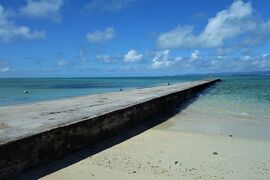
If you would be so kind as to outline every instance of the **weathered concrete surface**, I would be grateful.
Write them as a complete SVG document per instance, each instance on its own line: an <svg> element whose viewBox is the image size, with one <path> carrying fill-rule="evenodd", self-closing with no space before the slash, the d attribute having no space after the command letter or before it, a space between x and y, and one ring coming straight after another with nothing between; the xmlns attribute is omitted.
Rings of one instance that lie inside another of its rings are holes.
<svg viewBox="0 0 270 180"><path fill-rule="evenodd" d="M103 139L119 133L156 115L167 112L190 99L210 85L220 80L214 79L173 85L148 88L119 92L79 97L61 100L44 102L0 108L0 179L13 176L27 169L60 157L73 151L93 144Z"/></svg>

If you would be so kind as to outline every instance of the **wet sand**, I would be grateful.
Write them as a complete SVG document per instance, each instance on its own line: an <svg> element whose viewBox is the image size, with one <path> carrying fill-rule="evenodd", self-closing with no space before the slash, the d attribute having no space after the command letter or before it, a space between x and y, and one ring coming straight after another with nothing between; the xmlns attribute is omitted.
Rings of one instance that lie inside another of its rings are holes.
<svg viewBox="0 0 270 180"><path fill-rule="evenodd" d="M0 129L3 129L7 127L7 125L3 123L0 123Z"/></svg>
<svg viewBox="0 0 270 180"><path fill-rule="evenodd" d="M198 125L196 130L189 129L185 124L190 123L196 124L199 120L194 117L199 115L189 112L194 110L192 105L187 109L155 127L114 146L97 153L59 170L45 176L41 179L125 179L246 179L270 179L270 141L267 139L246 137L241 134L230 134L234 131L230 131L215 129L217 131L208 131ZM234 128L240 131L247 131L246 126L235 123ZM213 122L213 119L203 119L206 124L210 126L219 122ZM207 117L202 114L202 118ZM229 120L227 124L232 124Z"/></svg>

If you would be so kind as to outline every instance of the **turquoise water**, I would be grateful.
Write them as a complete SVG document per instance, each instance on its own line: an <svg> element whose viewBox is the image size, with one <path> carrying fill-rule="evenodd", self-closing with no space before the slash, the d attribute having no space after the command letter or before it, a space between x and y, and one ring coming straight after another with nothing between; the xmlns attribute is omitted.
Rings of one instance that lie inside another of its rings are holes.
<svg viewBox="0 0 270 180"><path fill-rule="evenodd" d="M24 78L4 79L0 79L0 106L4 106L21 104L26 103L63 98L79 96L93 94L110 92L119 91L120 88L124 90L162 85L169 83L173 84L174 83L184 82L197 80L207 78L206 76L196 76L178 77L156 77L134 78ZM25 94L24 92L26 89L29 93Z"/></svg>
<svg viewBox="0 0 270 180"><path fill-rule="evenodd" d="M231 113L239 114L244 116L247 115L252 116L252 115L260 117L262 119L266 119L270 118L270 76L237 76L233 77L223 77L222 80L224 80L213 88L201 98L201 103L208 103L217 108L223 109L223 111L227 111Z"/></svg>
<svg viewBox="0 0 270 180"><path fill-rule="evenodd" d="M223 80L206 91L196 100L174 117L175 120L173 125L169 129L177 131L185 131L190 132L205 133L228 136L230 134L237 137L266 139L270 140L270 76L226 76L224 77L219 77Z"/></svg>
<svg viewBox="0 0 270 180"><path fill-rule="evenodd" d="M199 98L175 116L177 123L170 127L171 130L184 131L193 131L201 133L226 134L232 134L236 136L263 138L270 139L270 76L219 76L223 80L201 94ZM124 90L162 85L192 81L209 78L206 76L178 76L174 77L156 77L134 78L76 78L22 79L0 79L0 106L15 105L40 101L57 99L84 95L118 91L120 88ZM29 90L28 94L24 94L24 90Z"/></svg>
<svg viewBox="0 0 270 180"><path fill-rule="evenodd" d="M0 106L14 105L39 101L56 99L70 97L92 94L102 93L115 91L119 91L120 88L124 90L162 85L169 83L178 83L209 78L206 76L176 76L174 77L152 77L130 78L43 78L7 79L0 79ZM267 119L270 114L270 76L222 76L222 83L219 83L207 93L201 97L197 103L201 104L203 106L207 105L209 109L212 107L216 109L220 108L220 110L245 116L246 115L255 115L262 119ZM24 94L24 90L29 90L28 94Z"/></svg>

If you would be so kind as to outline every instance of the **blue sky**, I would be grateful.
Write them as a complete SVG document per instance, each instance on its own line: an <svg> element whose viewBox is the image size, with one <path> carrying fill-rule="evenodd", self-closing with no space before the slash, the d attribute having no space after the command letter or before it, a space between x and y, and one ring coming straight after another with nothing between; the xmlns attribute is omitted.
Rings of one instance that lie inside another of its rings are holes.
<svg viewBox="0 0 270 180"><path fill-rule="evenodd" d="M196 0L183 1L175 0L166 1L161 0L28 0L0 0L0 77L63 77L72 76L121 76L176 75L196 73L241 72L270 70L270 13L268 9L270 1L266 0L257 1L209 0L200 1Z"/></svg>

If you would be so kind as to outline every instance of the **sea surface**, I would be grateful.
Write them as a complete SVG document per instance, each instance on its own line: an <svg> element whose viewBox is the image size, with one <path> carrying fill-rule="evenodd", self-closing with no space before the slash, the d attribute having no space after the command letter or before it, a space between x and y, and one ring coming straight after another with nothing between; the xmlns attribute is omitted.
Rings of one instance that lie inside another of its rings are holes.
<svg viewBox="0 0 270 180"><path fill-rule="evenodd" d="M208 76L194 76L180 77L174 76L176 77L160 77L118 78L22 78L0 79L0 106L4 106L15 105L34 102L48 100L52 100L56 99L72 97L95 94L110 92L116 92L121 89L126 90L138 88L152 87L154 86L178 83L198 80L202 79L209 78ZM28 94L24 93L24 91L28 91Z"/></svg>
<svg viewBox="0 0 270 180"><path fill-rule="evenodd" d="M182 130L211 133L230 133L236 135L255 137L266 137L270 140L270 76L218 76L223 80L203 93L185 109L184 109L176 116L178 123L170 127L171 130ZM0 79L0 106L6 106L22 104L40 101L51 100L93 94L119 91L120 89L125 90L163 85L193 81L210 78L209 76L176 76L172 77L151 77L129 78L34 78ZM244 131L240 131L239 127L244 127ZM23 93L26 89L28 93Z"/></svg>
<svg viewBox="0 0 270 180"><path fill-rule="evenodd" d="M184 125L180 123L178 127L174 126L176 128L200 131L219 132L225 130L236 131L239 129L233 129L236 123L254 128L257 124L261 129L254 129L253 134L262 134L260 135L270 137L270 76L220 76L223 82L218 83L213 87L201 94L199 98L189 105L187 109L182 110L180 119L183 118ZM125 90L163 85L193 81L210 78L207 76L176 76L172 77L151 77L129 78L27 78L5 79L0 79L0 106L7 106L14 105L65 98L93 94L119 91L120 89ZM218 124L218 127L209 125L209 121L211 125ZM28 93L23 93L26 89ZM196 121L196 126L192 123ZM201 123L201 127L197 125ZM221 126L225 121L226 123Z"/></svg>
<svg viewBox="0 0 270 180"><path fill-rule="evenodd" d="M222 82L221 82L210 88L200 95L198 99L188 105L185 109L181 109L180 113L173 117L173 124L169 125L168 129L178 131L182 131L202 133L207 133L217 135L233 136L238 137L259 139L270 140L270 76L221 76Z"/></svg>

